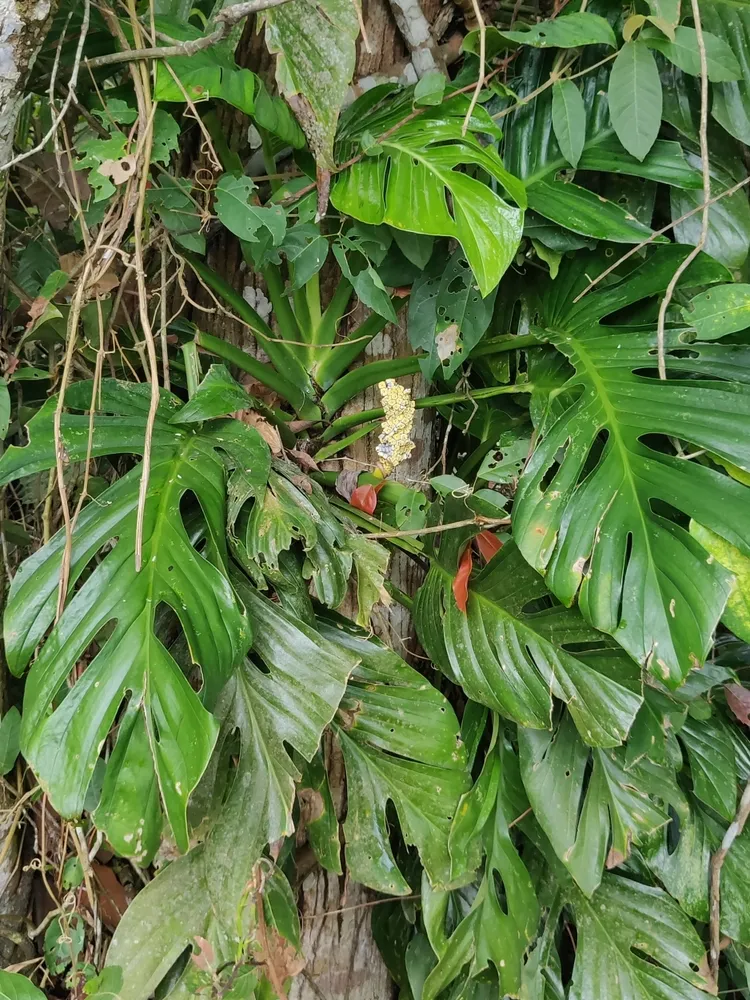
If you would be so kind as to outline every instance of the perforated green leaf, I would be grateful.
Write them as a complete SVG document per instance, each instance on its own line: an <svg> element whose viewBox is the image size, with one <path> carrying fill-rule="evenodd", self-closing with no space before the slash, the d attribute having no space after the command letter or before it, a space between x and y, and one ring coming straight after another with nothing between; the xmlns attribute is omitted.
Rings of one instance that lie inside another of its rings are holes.
<svg viewBox="0 0 750 1000"><path fill-rule="evenodd" d="M465 136L461 132L468 105L464 95L457 96L396 129L411 107L411 91L393 96L388 86L367 93L348 110L341 126L336 156L344 161L360 151L360 141L365 133L381 137L367 156L337 176L331 191L331 202L341 211L374 226L384 222L398 229L437 236L451 236L460 241L484 297L496 286L513 258L521 237L522 209L526 203L523 185L507 172L495 150L479 143L476 133L496 133L495 125L481 106L474 113ZM456 168L477 166L502 185L521 208L512 207L481 180ZM449 193L451 200L450 209L446 199Z"/></svg>
<svg viewBox="0 0 750 1000"><path fill-rule="evenodd" d="M547 593L541 578L525 564L516 546L508 543L470 584L466 614L457 607L451 588L458 560L456 549L444 540L415 602L415 621L420 639L431 658L470 698L527 727L551 729L554 697L566 701L584 740L591 745L613 746L623 742L641 703L640 684L634 665L589 628L578 614L560 606L539 606Z"/></svg>
<svg viewBox="0 0 750 1000"><path fill-rule="evenodd" d="M634 657L670 686L678 686L692 668L702 665L731 587L729 576L668 512L665 503L705 524L743 552L750 553L750 512L747 488L712 468L681 459L654 442L678 437L689 449L703 448L743 468L750 468L750 393L744 351L717 343L694 343L684 352L679 329L666 333L668 382L656 378L656 334L651 324L634 327L605 325L605 318L651 296L661 294L687 250L678 246L653 251L646 262L618 283L592 291L576 304L575 299L604 263L584 252L563 267L557 280L539 291L539 320L549 340L575 368L556 400L567 400L558 412L550 407L534 452L521 476L512 514L515 540L528 562L544 575L549 587L565 605L577 601L587 622L612 635ZM686 288L727 280L722 266L700 257L683 278ZM704 377L700 382L687 377L698 369Z"/></svg>
<svg viewBox="0 0 750 1000"><path fill-rule="evenodd" d="M199 432L178 429L168 423L181 406L177 399L163 392L156 420L144 520L142 569L136 572L134 551L141 466L135 467L82 510L73 534L68 605L46 638L55 616L60 567L66 540L62 531L24 563L14 579L5 614L5 639L9 666L20 675L41 643L26 681L21 747L56 809L65 817L79 817L105 739L117 719L117 738L106 766L102 796L95 818L119 852L143 860L154 853L161 833L160 798L180 849L187 849L186 801L207 765L218 727L203 703L212 704L249 645L252 629L226 577L225 504L226 458L240 464L261 487L269 468L268 448L256 432L236 421L217 421ZM147 385L106 381L101 391L102 414L95 417L91 455L139 454L143 448L150 390ZM9 448L0 462L2 482L54 466L53 397L29 424L30 444L24 448ZM162 604L177 617L192 661L202 669L202 695L198 696L165 643L169 631ZM68 461L83 461L89 442L89 415L74 412L62 419L62 441ZM205 524L205 547L198 552L186 528L181 504L192 492ZM78 411L90 406L91 383L77 383L66 394L66 404ZM91 658L68 691L64 684L94 641Z"/></svg>

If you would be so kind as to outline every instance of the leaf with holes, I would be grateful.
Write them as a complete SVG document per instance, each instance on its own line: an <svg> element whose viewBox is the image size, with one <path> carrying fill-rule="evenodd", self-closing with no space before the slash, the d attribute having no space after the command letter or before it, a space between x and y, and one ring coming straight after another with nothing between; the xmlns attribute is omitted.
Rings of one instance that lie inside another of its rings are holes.
<svg viewBox="0 0 750 1000"><path fill-rule="evenodd" d="M460 797L468 789L469 778L458 723L449 703L427 680L388 648L370 640L343 622L318 621L321 636L357 655L361 661L352 675L333 726L343 752L347 776L348 812L344 826L347 868L352 878L377 890L398 895L411 891L392 854L386 812L389 800L395 806L405 843L415 846L432 885L445 886L450 882L448 834Z"/></svg>
<svg viewBox="0 0 750 1000"><path fill-rule="evenodd" d="M687 250L681 247L659 248L625 278L575 301L607 259L581 251L576 261L566 261L557 280L540 289L536 307L547 338L575 369L564 385L566 406L550 413L520 479L512 514L514 538L527 561L544 576L549 589L567 606L577 601L586 621L612 635L637 660L668 685L676 688L693 668L702 666L731 588L731 577L690 535L673 510L698 520L743 552L750 555L750 513L748 488L709 466L683 460L662 444L676 438L686 443L687 450L703 448L743 469L750 469L750 393L746 349L718 343L693 343L684 351L683 331L672 329L665 335L668 382L655 377L657 346L654 325L604 325L606 317L663 292ZM724 267L702 256L686 271L681 286L694 288L727 279Z"/></svg>
<svg viewBox="0 0 750 1000"><path fill-rule="evenodd" d="M521 776L535 817L549 839L555 852L585 894L590 897L601 883L603 869L617 867L629 857L632 843L645 846L668 821L667 803L677 794L672 788L674 777L671 768L644 763L633 765L626 771L625 749L607 750L587 747L580 738L570 716L566 713L553 733L518 729Z"/></svg>
<svg viewBox="0 0 750 1000"><path fill-rule="evenodd" d="M338 210L375 226L385 222L395 228L429 235L453 237L460 242L475 276L482 296L488 295L512 261L521 237L525 192L522 184L506 171L493 147L482 145L476 136L483 133L497 135L496 125L481 106L475 109L465 135L461 133L469 102L465 95L455 96L411 121L403 122L413 107L411 89L394 95L391 87L383 86L370 91L351 106L341 120L336 157L343 162L359 154L363 133L380 136L373 151L337 175L331 190L331 201ZM512 207L478 178L457 170L461 167L478 167L505 188L519 207Z"/></svg>
<svg viewBox="0 0 750 1000"><path fill-rule="evenodd" d="M198 431L179 429L168 423L181 407L178 399L162 392L152 439L152 459L144 512L142 569L135 568L136 525L141 466L132 469L83 509L73 532L68 605L54 626L60 568L65 546L64 530L25 561L13 580L4 619L7 659L12 672L21 674L41 644L26 681L21 748L55 807L65 817L79 817L105 740L117 721L117 737L106 764L102 797L94 819L117 851L143 861L153 855L161 835L160 799L180 850L188 849L186 802L205 769L216 738L217 724L205 706L211 706L251 641L250 626L226 576L226 459L240 463L261 487L269 469L268 449L255 431L236 421L215 421ZM150 392L148 385L104 381L91 442L91 455L142 454ZM2 483L55 466L53 422L57 399L51 398L29 424L30 445L8 448L0 462ZM83 461L89 444L89 415L75 413L63 416L61 434L67 461ZM168 646L178 624L187 646L187 661L200 667L202 690L199 697ZM78 383L67 390L66 405L80 412L91 404L91 383ZM204 523L202 549L195 548L185 520Z"/></svg>
<svg viewBox="0 0 750 1000"><path fill-rule="evenodd" d="M222 723L219 751L225 747L236 757L235 737L239 736L239 759L225 800L204 843L168 866L131 904L117 929L108 956L109 965L122 967L124 978L121 1000L146 1000L196 935L209 939L220 962L234 956L232 943L244 896L265 846L293 833L292 810L296 784L302 778L284 744L288 744L306 760L313 760L325 726L330 722L345 690L347 679L358 661L357 653L325 639L315 629L292 616L253 589L242 575L234 572L232 579L257 628L253 652L228 682L214 710Z"/></svg>
<svg viewBox="0 0 750 1000"><path fill-rule="evenodd" d="M425 650L453 682L460 684L468 697L525 726L550 730L555 697L567 703L584 740L592 745L615 746L624 740L642 701L637 668L589 627L578 614L550 601L542 580L524 562L515 544L506 544L470 583L466 614L457 605L451 589L458 561L460 542L453 531L444 537L417 596L414 611L417 631Z"/></svg>

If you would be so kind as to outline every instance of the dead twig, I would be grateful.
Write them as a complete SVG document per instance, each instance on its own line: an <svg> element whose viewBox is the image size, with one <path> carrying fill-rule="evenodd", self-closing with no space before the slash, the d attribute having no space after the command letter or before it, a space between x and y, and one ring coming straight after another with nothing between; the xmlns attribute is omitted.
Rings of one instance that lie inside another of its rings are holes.
<svg viewBox="0 0 750 1000"><path fill-rule="evenodd" d="M234 26L252 14L289 2L289 0L246 0L225 8L216 15L215 19L217 26L213 32L201 38L182 42L161 34L157 37L168 39L171 44L166 46L131 49L105 54L86 61L87 68L92 69L129 62L190 56L225 40Z"/></svg>
<svg viewBox="0 0 750 1000"><path fill-rule="evenodd" d="M677 268L669 283L659 309L657 325L657 362L659 378L666 381L666 364L664 343L666 315L676 287L681 277L704 248L708 237L711 185L709 155L707 134L708 122L708 80L707 59L698 0L691 0L693 17L700 60L701 97L699 135L704 197L703 201L701 230L698 242Z"/></svg>
<svg viewBox="0 0 750 1000"><path fill-rule="evenodd" d="M482 526L486 528L510 524L510 518L489 518L478 515L475 517L428 527L413 529L407 529L399 531L391 531L368 533L365 537L372 540L377 539L386 539L437 533L456 528L470 526Z"/></svg>

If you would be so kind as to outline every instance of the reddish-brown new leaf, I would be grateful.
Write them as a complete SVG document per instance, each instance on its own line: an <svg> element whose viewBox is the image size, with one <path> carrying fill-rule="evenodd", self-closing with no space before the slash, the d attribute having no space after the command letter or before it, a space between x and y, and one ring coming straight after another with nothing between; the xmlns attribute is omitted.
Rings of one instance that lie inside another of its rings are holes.
<svg viewBox="0 0 750 1000"><path fill-rule="evenodd" d="M468 593L468 584L472 569L472 556L471 543L468 543L462 554L459 564L458 570L452 586L454 596L457 605L460 611L465 614L467 609Z"/></svg>

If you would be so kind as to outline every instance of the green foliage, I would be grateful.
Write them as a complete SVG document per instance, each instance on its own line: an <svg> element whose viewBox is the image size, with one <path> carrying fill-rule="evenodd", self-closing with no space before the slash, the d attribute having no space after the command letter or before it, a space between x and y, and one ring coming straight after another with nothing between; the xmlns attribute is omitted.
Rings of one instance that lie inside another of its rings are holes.
<svg viewBox="0 0 750 1000"><path fill-rule="evenodd" d="M218 5L159 0L111 15L62 2L28 84L14 136L18 152L31 153L54 119L48 96L70 79L75 94L55 135L9 174L4 254L7 289L0 408L5 661L0 750L10 827L0 863L16 863L15 828L22 825L56 906L32 938L53 996L283 999L305 962L296 893L317 867L394 899L371 910L374 934L404 1000L697 1000L706 995L748 996L750 833L741 830L742 786L749 780L750 498L750 209L746 188L750 117L750 14L734 0L692 5L669 0L488 9L444 68L444 37L413 46L411 67L374 66L375 80L358 80L357 53L380 43L377 30L360 42L360 6L347 0L292 0L260 11L257 40ZM29 1000L39 993L29 979L0 972L0 995ZM394 600L411 616L421 652L374 638L407 634ZM730 844L712 911L709 868L720 844ZM440 455L424 450L431 437L414 413L436 410ZM394 358L392 324L406 323L411 354ZM123 51L189 42L176 57ZM366 456L348 449L367 434L377 436ZM726 937L720 956L706 956L715 934ZM417 398L396 380L420 376ZM84 73L71 77L79 39ZM394 552L403 588L388 579ZM409 467L388 460L414 447Z"/></svg>

